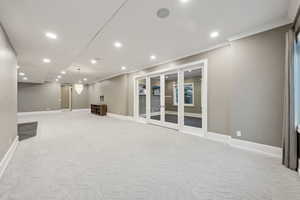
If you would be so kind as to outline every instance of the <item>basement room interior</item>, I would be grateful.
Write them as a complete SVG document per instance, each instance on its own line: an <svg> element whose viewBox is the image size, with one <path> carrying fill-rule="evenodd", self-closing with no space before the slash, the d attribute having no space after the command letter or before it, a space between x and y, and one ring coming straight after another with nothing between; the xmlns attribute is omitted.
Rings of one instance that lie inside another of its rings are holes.
<svg viewBox="0 0 300 200"><path fill-rule="evenodd" d="M55 0L34 1L0 0L0 11L0 200L132 200L136 199L155 200L300 200L300 0L229 0L225 1L209 0L91 0L87 1Z"/></svg>

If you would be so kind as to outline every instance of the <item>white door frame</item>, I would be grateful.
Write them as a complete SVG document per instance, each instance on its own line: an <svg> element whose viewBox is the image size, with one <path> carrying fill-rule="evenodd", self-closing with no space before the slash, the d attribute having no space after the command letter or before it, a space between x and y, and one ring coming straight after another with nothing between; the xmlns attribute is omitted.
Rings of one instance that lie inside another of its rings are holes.
<svg viewBox="0 0 300 200"><path fill-rule="evenodd" d="M134 93L133 91L134 97L134 120L137 121L142 122L146 122L147 120L148 107L147 109L148 102L148 87L147 78L145 77L141 77L139 78L134 78ZM146 118L140 117L139 114L139 86L137 81L145 79L146 83L146 113Z"/></svg>
<svg viewBox="0 0 300 200"><path fill-rule="evenodd" d="M146 113L147 117L147 122L150 123L158 125L162 125L163 108L162 101L162 95L163 97L162 89L163 85L162 87L163 82L162 84L163 75L161 74L152 74L154 75L147 76L148 86L147 94L146 95L148 100L146 106L148 108ZM157 120L151 119L151 86L151 78L156 78L154 77L159 77L160 79L160 120Z"/></svg>
<svg viewBox="0 0 300 200"><path fill-rule="evenodd" d="M181 118L179 126L179 130L183 132L195 135L205 136L207 132L207 73L207 59L206 62L200 65L197 62L193 63L189 63L186 67L181 69L180 71L179 90L182 92L179 92L179 105L180 115L179 115ZM194 70L196 69L202 69L203 77L202 75L201 88L201 100L202 108L201 106L202 116L202 129L189 126L185 126L184 123L184 107L185 109L184 100L184 72L190 70Z"/></svg>
<svg viewBox="0 0 300 200"><path fill-rule="evenodd" d="M180 126L179 125L180 118L179 117L179 106L177 105L177 123L166 122L165 119L166 110L165 95L165 89L166 75L173 74L177 74L177 84L179 84L179 71L178 69L176 70L171 70L163 73L162 76L162 83L164 83L160 86L162 87L161 91L161 101L163 106L162 109L162 122L161 120L162 125L169 128L178 130Z"/></svg>
<svg viewBox="0 0 300 200"><path fill-rule="evenodd" d="M150 99L151 92L150 83L150 77L160 76L161 95L161 103L164 107L165 97L164 88L165 80L165 73L174 72L178 71L179 100L178 111L178 124L175 128L182 132L200 136L204 136L207 132L207 92L208 74L207 70L208 66L208 59L204 59L194 62L188 63L178 66L173 67L144 74L135 76L133 78L134 84L134 119L137 121L143 121L149 123L153 123L158 125L165 126L170 128L174 128L174 126L169 123L162 121L164 114L165 109L161 109L161 120L159 121L150 119ZM201 99L202 97L202 128L196 128L184 126L184 71L192 69L198 69L202 68L203 75L201 87L202 87L201 93L202 91ZM141 79L146 79L146 108L147 120L139 118L138 101L138 87L137 80Z"/></svg>

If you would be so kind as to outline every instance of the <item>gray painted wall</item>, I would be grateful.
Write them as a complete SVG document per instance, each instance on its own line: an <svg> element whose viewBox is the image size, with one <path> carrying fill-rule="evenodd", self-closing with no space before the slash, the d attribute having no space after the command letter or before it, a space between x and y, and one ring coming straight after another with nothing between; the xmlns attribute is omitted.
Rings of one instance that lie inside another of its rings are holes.
<svg viewBox="0 0 300 200"><path fill-rule="evenodd" d="M104 95L104 103L108 105L108 112L118 114L127 115L128 113L127 103L128 93L127 95L128 89L128 79L127 75L121 75L108 80L103 81L99 83L93 84L89 86L89 99L91 104L99 104L100 102L100 96Z"/></svg>
<svg viewBox="0 0 300 200"><path fill-rule="evenodd" d="M29 112L40 111L55 110L59 110L61 107L61 101L60 103L61 95L61 88L59 83L47 83L43 84L25 83L18 83L18 112Z"/></svg>
<svg viewBox="0 0 300 200"><path fill-rule="evenodd" d="M89 102L89 98L88 87L89 86L85 85L83 90L81 94L79 96L76 92L74 88L74 86L73 85L72 94L72 109L85 109L90 107Z"/></svg>
<svg viewBox="0 0 300 200"><path fill-rule="evenodd" d="M230 107L231 131L233 138L237 130L241 130L243 134L241 138L247 140L275 146L281 146L282 136L283 97L285 54L285 39L286 27L270 31L234 42L231 47L233 61L232 72Z"/></svg>
<svg viewBox="0 0 300 200"><path fill-rule="evenodd" d="M11 145L13 141L17 134L17 125L16 127L17 119L16 115L17 109L17 69L16 71L17 61L16 56L14 52L4 31L0 24L0 89L1 93L0 100L0 120L1 124L0 143L0 162Z"/></svg>
<svg viewBox="0 0 300 200"><path fill-rule="evenodd" d="M57 110L61 109L61 84L54 82L50 82L42 84L26 83L18 83L18 112L29 112L40 111ZM88 86L85 86L83 91L81 95L77 95L77 94L73 88L72 92L72 109L78 109L89 108L88 91Z"/></svg>
<svg viewBox="0 0 300 200"><path fill-rule="evenodd" d="M235 137L238 130L242 130L242 135L239 139L275 146L281 146L282 128L282 112L284 58L285 56L285 36L288 26L278 28L239 40L231 42L231 44L227 46L207 52L192 56L169 63L161 65L135 73L128 74L111 79L105 81L107 87L120 92L110 93L110 97L113 101L113 105L117 105L122 108L122 112L118 109L110 110L116 113L122 113L133 116L133 77L136 75L171 67L174 65L179 65L203 59L208 59L208 131L229 135ZM118 79L128 79L127 113L123 111L126 110L126 98L123 94L126 89ZM121 92L123 97L120 98ZM106 99L109 104L110 100Z"/></svg>

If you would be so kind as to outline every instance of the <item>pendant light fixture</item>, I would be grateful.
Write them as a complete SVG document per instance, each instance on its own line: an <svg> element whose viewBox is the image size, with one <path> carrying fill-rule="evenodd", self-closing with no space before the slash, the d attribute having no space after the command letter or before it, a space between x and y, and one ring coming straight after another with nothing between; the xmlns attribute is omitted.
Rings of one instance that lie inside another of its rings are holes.
<svg viewBox="0 0 300 200"><path fill-rule="evenodd" d="M78 83L74 84L74 87L77 94L80 95L82 92L84 87L81 80L80 79L80 78L79 77L79 83L78 81ZM80 77L80 73L80 68L77 69L79 73L79 76Z"/></svg>

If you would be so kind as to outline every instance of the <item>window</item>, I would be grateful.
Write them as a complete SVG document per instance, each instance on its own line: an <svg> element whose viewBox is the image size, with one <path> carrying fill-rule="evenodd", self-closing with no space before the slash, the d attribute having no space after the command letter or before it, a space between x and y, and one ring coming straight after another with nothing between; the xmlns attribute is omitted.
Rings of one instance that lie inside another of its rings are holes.
<svg viewBox="0 0 300 200"><path fill-rule="evenodd" d="M184 86L184 105L187 106L194 106L194 84L192 83L185 83ZM173 84L173 103L174 105L178 105L178 86L175 84Z"/></svg>

